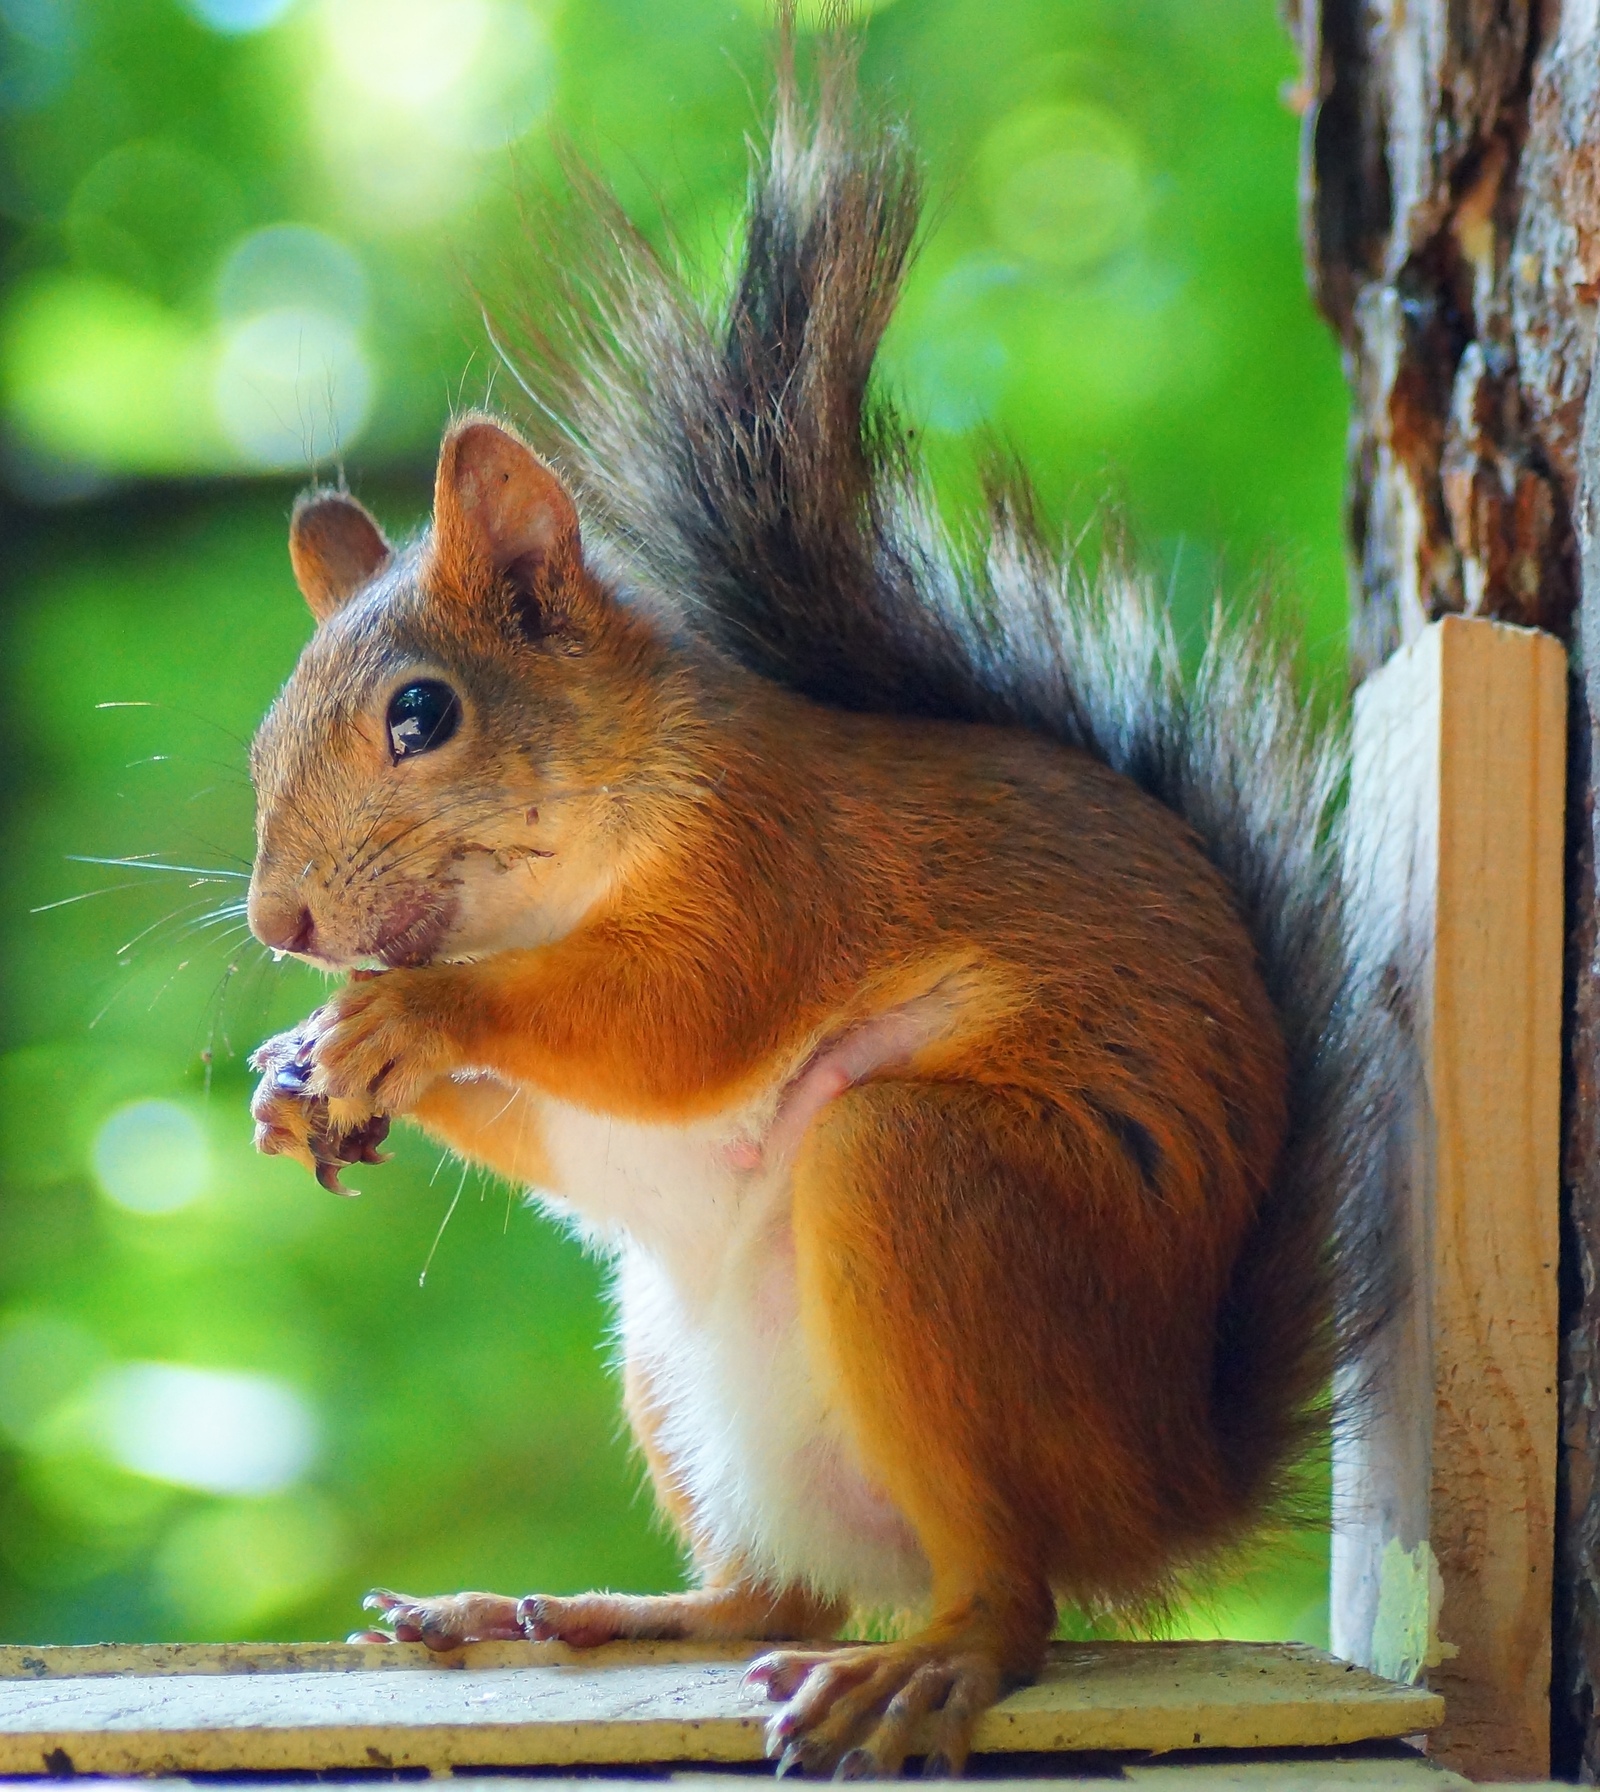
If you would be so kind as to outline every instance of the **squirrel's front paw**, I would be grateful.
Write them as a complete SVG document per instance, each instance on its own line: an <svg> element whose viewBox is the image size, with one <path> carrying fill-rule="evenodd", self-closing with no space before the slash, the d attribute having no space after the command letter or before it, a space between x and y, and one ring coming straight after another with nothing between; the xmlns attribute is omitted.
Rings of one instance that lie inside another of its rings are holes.
<svg viewBox="0 0 1600 1792"><path fill-rule="evenodd" d="M438 972L395 970L348 983L318 1013L310 1054L309 1091L326 1099L335 1125L348 1125L377 1110L393 1115L409 1112L438 1075L461 1067L438 1001Z"/></svg>
<svg viewBox="0 0 1600 1792"><path fill-rule="evenodd" d="M349 1103L335 1124L327 1098L312 1092L309 1086L320 1010L301 1026L267 1040L251 1055L250 1066L263 1073L250 1107L256 1123L255 1144L263 1154L292 1156L313 1173L322 1186L340 1194L353 1194L340 1182L340 1170L355 1163L380 1163L386 1160L378 1148L388 1133L389 1118L370 1109L357 1113Z"/></svg>

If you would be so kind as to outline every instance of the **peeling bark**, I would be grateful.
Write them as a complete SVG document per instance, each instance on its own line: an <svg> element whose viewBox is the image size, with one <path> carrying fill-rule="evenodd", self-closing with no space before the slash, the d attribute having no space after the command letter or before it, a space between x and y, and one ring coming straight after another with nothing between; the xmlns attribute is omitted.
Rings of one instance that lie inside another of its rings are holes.
<svg viewBox="0 0 1600 1792"><path fill-rule="evenodd" d="M1544 627L1570 644L1574 679L1570 756L1563 1176L1562 1480L1559 1495L1554 1695L1555 1770L1600 1782L1600 938L1592 742L1600 705L1600 382L1592 382L1600 285L1600 0L1287 0L1303 59L1302 216L1311 286L1341 345L1353 394L1347 521L1352 563L1352 658L1359 676L1430 620L1454 611Z"/></svg>
<svg viewBox="0 0 1600 1792"><path fill-rule="evenodd" d="M1459 611L1569 631L1576 590L1572 528L1577 428L1592 359L1596 288L1569 277L1578 237L1592 255L1599 246L1569 221L1582 209L1600 227L1595 154L1597 40L1542 44L1539 10L1527 0L1326 0L1306 3L1297 20L1309 97L1302 162L1305 230L1313 290L1340 339L1357 402L1351 441L1350 539L1360 578L1352 634L1359 669L1369 669L1431 617Z"/></svg>

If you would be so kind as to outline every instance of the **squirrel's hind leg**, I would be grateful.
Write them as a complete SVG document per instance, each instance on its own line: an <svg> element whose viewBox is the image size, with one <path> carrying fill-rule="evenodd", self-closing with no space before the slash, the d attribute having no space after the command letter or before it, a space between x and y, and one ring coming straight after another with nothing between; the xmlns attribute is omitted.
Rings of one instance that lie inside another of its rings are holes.
<svg viewBox="0 0 1600 1792"><path fill-rule="evenodd" d="M769 1654L750 1673L783 1707L769 1725L768 1746L783 1767L856 1778L897 1774L909 1755L923 1755L930 1772L961 1772L980 1716L1007 1688L1037 1675L1055 1619L1051 1538L1063 1517L1051 1485L1082 1471L1084 1436L1051 1398L1056 1339L1074 1322L1068 1292L1052 1275L1052 1234L1070 1225L1039 1104L1022 1106L975 1084L885 1081L860 1085L834 1100L812 1125L795 1163L793 1217L801 1322L820 1374L834 1392L865 1470L912 1527L931 1567L934 1606L928 1625L901 1641ZM1058 1433L1040 1449L1040 1429Z"/></svg>

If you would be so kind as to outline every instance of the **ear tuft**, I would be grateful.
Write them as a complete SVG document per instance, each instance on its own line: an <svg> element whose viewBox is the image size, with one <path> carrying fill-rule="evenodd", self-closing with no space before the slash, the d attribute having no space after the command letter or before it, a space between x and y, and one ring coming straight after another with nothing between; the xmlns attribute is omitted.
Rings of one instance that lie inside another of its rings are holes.
<svg viewBox="0 0 1600 1792"><path fill-rule="evenodd" d="M470 586L472 568L486 562L496 573L513 573L520 582L535 584L541 572L553 563L576 562L580 553L579 521L573 500L556 473L508 428L486 416L471 415L456 424L443 441L437 470L435 498L435 551L447 568L464 575L461 582Z"/></svg>
<svg viewBox="0 0 1600 1792"><path fill-rule="evenodd" d="M358 501L343 492L323 489L303 493L295 503L290 526L289 553L297 585L318 622L324 621L389 563L391 548L374 518Z"/></svg>

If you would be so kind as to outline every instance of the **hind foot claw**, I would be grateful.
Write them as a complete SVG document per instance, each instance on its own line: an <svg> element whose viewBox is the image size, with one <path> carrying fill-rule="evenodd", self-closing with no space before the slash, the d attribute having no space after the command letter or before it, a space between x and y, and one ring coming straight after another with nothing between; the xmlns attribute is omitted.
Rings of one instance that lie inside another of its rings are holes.
<svg viewBox="0 0 1600 1792"><path fill-rule="evenodd" d="M786 1704L767 1726L767 1753L777 1757L780 1776L800 1768L809 1777L830 1774L842 1779L894 1777L910 1755L923 1755L927 1774L955 1775L963 1769L978 1719L1000 1694L1002 1678L998 1657L986 1648L914 1641L848 1647L827 1651L777 1651L753 1663L745 1678Z"/></svg>

